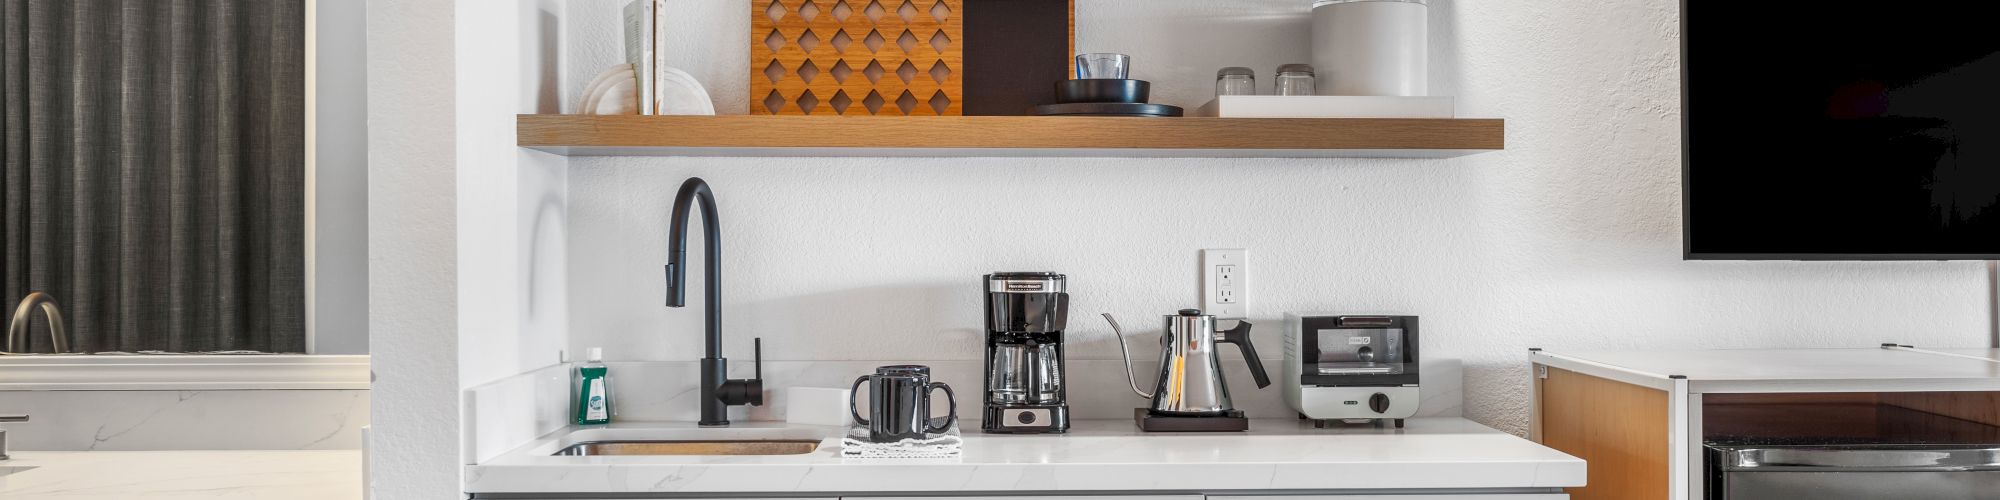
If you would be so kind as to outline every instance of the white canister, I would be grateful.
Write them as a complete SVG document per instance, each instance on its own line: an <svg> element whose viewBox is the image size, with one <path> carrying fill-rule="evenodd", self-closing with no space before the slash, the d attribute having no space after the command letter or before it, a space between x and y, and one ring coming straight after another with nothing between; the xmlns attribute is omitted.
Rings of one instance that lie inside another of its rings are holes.
<svg viewBox="0 0 2000 500"><path fill-rule="evenodd" d="M1427 96L1428 37L1426 0L1316 0L1312 12L1312 43L1313 65L1317 68L1320 93L1324 95L1369 96Z"/></svg>

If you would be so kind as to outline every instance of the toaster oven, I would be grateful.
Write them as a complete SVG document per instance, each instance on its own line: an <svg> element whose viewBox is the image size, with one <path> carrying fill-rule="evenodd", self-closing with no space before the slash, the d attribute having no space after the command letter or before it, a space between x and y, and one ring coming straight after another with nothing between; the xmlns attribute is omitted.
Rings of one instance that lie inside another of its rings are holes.
<svg viewBox="0 0 2000 500"><path fill-rule="evenodd" d="M1392 421L1399 427L1418 412L1420 382L1418 320L1415 316L1312 314L1291 312L1287 317L1284 341L1283 385L1286 401L1305 420Z"/></svg>

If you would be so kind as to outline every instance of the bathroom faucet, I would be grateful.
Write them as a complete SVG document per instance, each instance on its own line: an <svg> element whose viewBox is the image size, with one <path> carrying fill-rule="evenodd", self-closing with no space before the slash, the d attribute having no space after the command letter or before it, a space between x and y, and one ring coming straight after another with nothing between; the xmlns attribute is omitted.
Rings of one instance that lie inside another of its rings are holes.
<svg viewBox="0 0 2000 500"><path fill-rule="evenodd" d="M51 336L52 352L59 354L68 352L67 334L61 311L54 297L46 293L37 291L30 293L21 300L10 322L4 346L5 352L16 353L24 353L29 351L27 332L30 325L30 316L38 304L46 316Z"/></svg>
<svg viewBox="0 0 2000 500"><path fill-rule="evenodd" d="M9 460L7 441L7 435L5 429L0 429L0 461ZM9 422L25 422L29 421L29 415L25 414L8 415L4 414L0 414L0 423Z"/></svg>
<svg viewBox="0 0 2000 500"><path fill-rule="evenodd" d="M728 426L727 407L737 405L763 405L761 370L761 338L756 341L756 378L744 380L732 380L728 378L726 359L722 358L722 337L719 322L721 310L720 295L720 245L718 217L712 192L705 181L695 176L684 182L674 200L669 238L669 261L665 268L667 289L667 307L685 307L685 279L687 272L687 224L696 201L700 204L705 243L705 338L705 355L700 361L700 427Z"/></svg>

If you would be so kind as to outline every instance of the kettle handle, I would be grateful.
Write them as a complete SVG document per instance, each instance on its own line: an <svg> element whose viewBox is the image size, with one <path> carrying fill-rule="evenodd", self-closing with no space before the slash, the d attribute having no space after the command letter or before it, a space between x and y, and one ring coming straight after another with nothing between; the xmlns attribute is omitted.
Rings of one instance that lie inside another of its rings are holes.
<svg viewBox="0 0 2000 500"><path fill-rule="evenodd" d="M1240 348L1245 361L1249 366L1251 374L1258 388L1264 388L1270 385L1270 381L1262 363L1251 341L1250 332L1253 324L1248 321L1239 321L1236 327L1222 332L1222 342L1235 344Z"/></svg>

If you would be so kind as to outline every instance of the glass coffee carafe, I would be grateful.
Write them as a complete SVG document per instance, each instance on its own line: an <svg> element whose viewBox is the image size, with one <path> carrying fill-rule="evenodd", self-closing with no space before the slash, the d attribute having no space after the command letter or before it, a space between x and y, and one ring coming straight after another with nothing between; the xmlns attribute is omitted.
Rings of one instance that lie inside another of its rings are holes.
<svg viewBox="0 0 2000 500"><path fill-rule="evenodd" d="M1059 402L1062 386L1059 344L994 344L989 355L993 361L988 375L989 402L1005 404L1047 404Z"/></svg>

